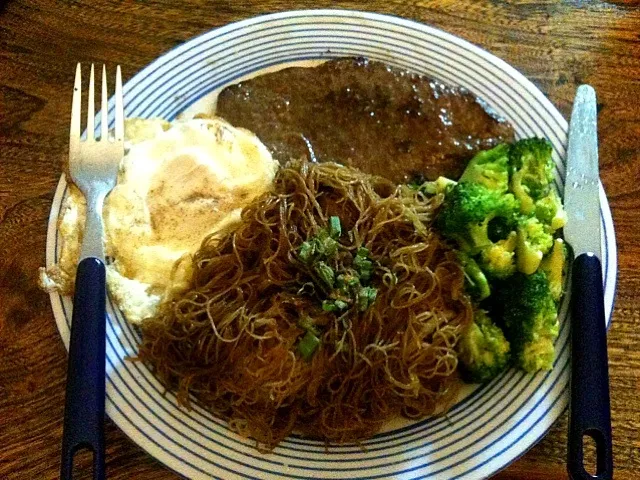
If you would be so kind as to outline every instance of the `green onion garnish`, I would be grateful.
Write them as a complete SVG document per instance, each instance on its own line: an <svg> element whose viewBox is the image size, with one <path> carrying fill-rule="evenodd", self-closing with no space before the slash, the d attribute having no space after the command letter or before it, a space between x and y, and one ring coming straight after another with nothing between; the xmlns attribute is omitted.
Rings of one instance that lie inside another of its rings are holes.
<svg viewBox="0 0 640 480"><path fill-rule="evenodd" d="M338 310L338 309L335 304L332 300L323 300L322 303L322 307L323 311L330 312L334 312Z"/></svg>
<svg viewBox="0 0 640 480"><path fill-rule="evenodd" d="M314 252L314 247L312 243L306 241L301 244L299 251L299 256L300 260L304 263L309 263Z"/></svg>
<svg viewBox="0 0 640 480"><path fill-rule="evenodd" d="M334 302L334 304L338 310L344 310L348 308L348 303L345 302L345 301L338 299L337 298Z"/></svg>
<svg viewBox="0 0 640 480"><path fill-rule="evenodd" d="M318 347L320 343L320 339L310 331L307 331L306 333L299 342L297 347L298 351L303 359L308 360L312 357L315 351Z"/></svg>
<svg viewBox="0 0 640 480"><path fill-rule="evenodd" d="M329 229L330 236L335 239L339 238L341 234L341 225L340 218L337 216L331 216L330 218Z"/></svg>
<svg viewBox="0 0 640 480"><path fill-rule="evenodd" d="M353 265L359 275L361 280L366 282L370 279L373 268L373 263L368 257L369 252L367 248L360 247L357 251L356 255L353 260Z"/></svg>
<svg viewBox="0 0 640 480"><path fill-rule="evenodd" d="M367 310L375 301L377 297L377 289L372 287L362 287L358 293L358 307L359 311L363 312Z"/></svg>
<svg viewBox="0 0 640 480"><path fill-rule="evenodd" d="M315 270L319 278L329 287L333 288L335 281L335 274L333 269L324 262L320 261L315 264Z"/></svg>
<svg viewBox="0 0 640 480"><path fill-rule="evenodd" d="M343 232L339 216L330 216L327 227L318 230L316 234L300 245L297 258L307 266L314 278L312 286L320 287L322 291L304 286L297 292L302 295L318 295L322 294L321 298L323 311L341 314L353 306L362 312L366 311L375 301L378 289L368 286L375 268L374 263L369 257L370 251L364 247L358 247L352 259L351 265L344 265L336 259L340 246L339 239ZM312 325L307 325L307 321L301 321L298 326L317 336L318 332ZM349 236L354 232L349 231Z"/></svg>
<svg viewBox="0 0 640 480"><path fill-rule="evenodd" d="M328 258L332 257L337 253L338 249L338 242L332 238L328 238L324 240L322 247L323 254Z"/></svg>

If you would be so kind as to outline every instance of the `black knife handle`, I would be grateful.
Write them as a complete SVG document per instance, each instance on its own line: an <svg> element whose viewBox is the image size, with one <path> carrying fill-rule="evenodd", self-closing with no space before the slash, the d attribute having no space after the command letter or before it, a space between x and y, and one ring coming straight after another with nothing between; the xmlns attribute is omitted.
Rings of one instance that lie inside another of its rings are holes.
<svg viewBox="0 0 640 480"><path fill-rule="evenodd" d="M90 257L83 260L78 265L76 278L69 351L62 446L61 473L61 480L71 480L73 476L73 457L79 449L87 448L93 452L93 480L101 480L105 479L104 448L105 370L106 313L105 266L99 259Z"/></svg>
<svg viewBox="0 0 640 480"><path fill-rule="evenodd" d="M568 455L567 467L571 479L609 480L613 479L612 439L611 426L605 315L601 264L597 256L585 253L578 256L573 263L572 274L572 300L571 304L572 328L572 343L571 400L569 422ZM583 465L583 439L585 435L591 436L595 441L597 453L597 471L595 477L586 472Z"/></svg>

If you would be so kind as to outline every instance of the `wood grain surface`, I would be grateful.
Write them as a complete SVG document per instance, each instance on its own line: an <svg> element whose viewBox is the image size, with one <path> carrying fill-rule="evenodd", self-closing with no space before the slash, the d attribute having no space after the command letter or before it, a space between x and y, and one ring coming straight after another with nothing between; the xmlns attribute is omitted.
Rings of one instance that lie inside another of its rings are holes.
<svg viewBox="0 0 640 480"><path fill-rule="evenodd" d="M12 0L0 3L0 479L57 479L62 425L66 359L65 350L57 332L48 299L36 286L36 270L44 264L46 224L52 199L67 150L71 88L76 61L122 65L127 79L163 52L200 33L229 22L259 14L295 8L350 8L395 14L439 27L485 48L517 67L540 88L568 119L576 86L584 82L593 85L598 92L601 176L612 207L619 250L619 269L616 305L608 340L616 479L640 478L640 238L637 231L640 220L640 9L638 1L555 0L456 0L286 1L282 0L198 1L150 0L145 2ZM505 479L565 479L566 423L565 415L539 444L494 478ZM176 477L129 440L109 421L107 427L107 472L110 479L168 479Z"/></svg>

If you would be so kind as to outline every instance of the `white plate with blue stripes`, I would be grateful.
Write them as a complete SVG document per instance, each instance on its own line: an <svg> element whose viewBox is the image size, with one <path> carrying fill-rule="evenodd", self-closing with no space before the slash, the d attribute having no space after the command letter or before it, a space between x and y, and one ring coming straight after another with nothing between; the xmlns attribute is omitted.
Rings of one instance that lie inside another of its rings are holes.
<svg viewBox="0 0 640 480"><path fill-rule="evenodd" d="M131 439L171 469L188 478L325 479L471 479L486 478L509 464L537 442L567 407L569 374L568 297L561 308L561 328L556 347L557 357L552 371L531 375L511 369L487 385L469 389L445 417L394 425L360 445L337 445L325 450L325 444L292 435L268 455L255 450L254 443L231 432L224 422L197 408L187 411L178 407L174 394L167 393L144 365L126 360L126 356L135 355L140 336L109 301L107 333L107 414ZM349 56L363 56L436 78L444 83L466 87L513 124L518 137L540 135L552 141L557 168L556 184L562 189L568 123L550 102L529 80L497 57L457 37L419 23L385 15L343 10L306 10L262 16L218 28L185 43L161 57L133 77L125 86L125 114L130 117L161 117L171 120L186 109L195 110L211 93L234 81L285 65ZM616 279L616 246L611 214L603 188L600 189L606 320L610 322ZM49 223L46 258L48 267L56 263L59 252L56 223L67 186L63 177L56 192ZM52 308L63 340L68 346L71 300L52 293Z"/></svg>

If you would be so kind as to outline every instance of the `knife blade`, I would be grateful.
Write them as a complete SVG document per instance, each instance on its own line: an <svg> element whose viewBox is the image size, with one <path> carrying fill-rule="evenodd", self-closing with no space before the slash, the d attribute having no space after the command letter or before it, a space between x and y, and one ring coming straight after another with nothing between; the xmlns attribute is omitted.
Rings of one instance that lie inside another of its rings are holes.
<svg viewBox="0 0 640 480"><path fill-rule="evenodd" d="M612 444L606 334L601 258L601 227L600 218L596 96L593 88L582 84L577 90L570 123L564 198L564 202L568 220L564 230L565 241L572 247L573 259L571 267L572 290L571 295L571 378L567 468L570 478L608 480L613 478ZM596 446L596 466L584 466L584 444L587 436L592 438Z"/></svg>
<svg viewBox="0 0 640 480"><path fill-rule="evenodd" d="M577 90L572 113L570 125L565 182L564 203L568 219L564 231L565 240L570 244L576 257L583 253L592 253L601 259L601 225L600 216L599 183L596 94L594 89L588 85L582 85Z"/></svg>

